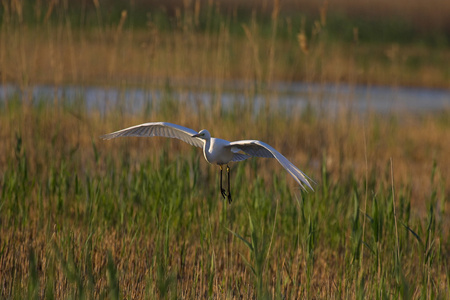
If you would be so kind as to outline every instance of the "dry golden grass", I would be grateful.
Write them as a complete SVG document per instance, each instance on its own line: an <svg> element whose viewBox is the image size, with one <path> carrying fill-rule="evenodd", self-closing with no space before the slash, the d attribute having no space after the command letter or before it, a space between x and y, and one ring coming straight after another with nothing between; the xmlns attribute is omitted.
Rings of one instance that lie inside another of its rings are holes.
<svg viewBox="0 0 450 300"><path fill-rule="evenodd" d="M168 79L172 81L193 79L205 86L210 85L212 80L216 88L221 86L224 79L238 79L250 82L296 81L343 82L371 84L431 86L448 88L450 83L448 71L444 63L450 60L450 51L444 47L435 49L419 45L389 43L385 44L359 44L356 30L354 44L341 43L334 36L332 40L327 34L326 17L330 10L325 10L312 28L292 28L288 17L276 14L276 24L293 36L299 35L303 40L279 38L274 25L269 36L253 18L244 23L231 17L225 18L216 30L210 32L198 30L198 15L188 10L182 13L179 9L172 22L176 27L172 30L161 29L159 24L149 21L147 28L129 29L126 25L129 17L127 12L123 11L122 17L113 24L92 29L80 28L72 25L69 18L56 24L47 23L30 26L17 20L17 13L11 13L11 21L4 22L1 31L0 51L1 79L2 83L17 83L24 87L37 83L56 84L140 85L147 87L164 84ZM230 32L231 26L243 28L241 36Z"/></svg>
<svg viewBox="0 0 450 300"><path fill-rule="evenodd" d="M249 102L225 112L217 100L210 110L200 105L198 112L168 92L166 106L130 114L126 109L114 108L107 114L87 109L85 101L71 104L60 98L37 100L26 96L21 99L7 99L0 105L0 298L7 298L170 298L252 298L264 289L270 297L305 298L342 298L379 297L429 298L448 296L450 185L450 132L449 113L382 115L370 112L361 115L344 110L331 116L319 110L304 111L289 116L269 109L259 111L256 117L251 102L255 93L252 85L242 91ZM238 79L245 83L269 84L278 80L297 80L381 84L386 83L437 86L448 86L448 78L439 62L448 59L448 49L435 50L436 63L422 64L412 74L404 63L406 58L427 55L427 49L421 46L344 44L329 41L321 33L325 22L319 17L315 34L289 40L277 38L275 33L265 37L256 21L242 24L242 36L232 36L225 22L218 31L209 34L195 30L195 13L188 20L175 16L180 25L173 31L164 31L149 23L148 29L131 30L125 26L128 16L123 14L114 26L75 29L66 18L59 24L44 23L32 28L20 21L19 8L10 21L4 21L0 34L1 83L16 83L24 89L39 83L117 86L165 87L165 83L182 94L190 90L178 82L195 81L198 90L222 94L226 79ZM254 138L268 142L285 155L317 182L316 190L297 202L298 193L293 182L275 162L265 159L232 166L236 199L231 206L221 201L217 188L216 168L203 162L200 151L182 143L157 138L101 141L99 135L148 121L168 121L196 129L207 128L215 136L231 140ZM256 236L267 241L275 232L274 242L261 247L269 252L263 276L265 289L258 288L258 280L244 260L255 266L254 253L227 228L250 240L249 215L257 226ZM380 239L376 236L377 202L382 212ZM295 2L281 1L281 10ZM391 212L392 202L398 214Z"/></svg>
<svg viewBox="0 0 450 300"><path fill-rule="evenodd" d="M288 121L282 121L282 117L271 116L254 118L251 111L239 108L229 116L217 109L199 114L197 119L190 117L196 114L188 104L180 104L168 114L156 111L134 115L116 112L104 117L94 111L87 114L81 110L69 111L57 105L38 114L32 107L26 105L1 120L0 138L0 147L7 150L0 155L0 164L5 166L14 154L16 134L20 131L28 156L32 162L30 172L36 172L35 168L45 167L49 152L47 143L34 144L36 138L55 139L55 148L61 150L52 154L53 159L59 161L71 151L77 150L80 167L87 160L92 160L92 150L82 151L77 149L89 149L93 140L96 141L99 135L151 120L172 122L196 129L207 128L212 134L229 140L256 139L266 141L295 161L308 166L316 172L312 178L320 178L319 161L325 159L329 173L334 182L338 183L343 174L353 174L359 178L364 178L367 170L384 170L392 157L395 168L395 180L400 186L411 186L411 200L417 213L425 209L425 200L433 183L429 180L434 161L439 167L440 178L444 184L444 191L450 191L450 176L448 168L442 167L450 165L450 158L447 154L450 149L450 132L448 128L448 113L444 112L437 116L433 114L420 116L404 114L388 116L383 116L373 113L363 117L344 111L335 117L330 117L312 112L311 116L303 116L289 117ZM141 153L146 152L147 142L141 140L133 141L132 147L127 144L127 151L133 160L141 160ZM385 173L379 183L390 185L390 175ZM157 153L165 143L157 140L152 151ZM107 147L108 151L114 151L115 143L102 143L100 147ZM172 143L176 151L191 148L182 144ZM267 167L272 169L273 165L269 162ZM239 120L239 127L234 123Z"/></svg>
<svg viewBox="0 0 450 300"><path fill-rule="evenodd" d="M42 298L52 290L55 298L79 295L80 283L88 298L111 295L111 272L116 273L121 296L132 299L161 297L157 278L161 255L163 230L139 221L139 205L129 212L133 197L120 195L102 196L93 209L99 212L88 222L89 208L86 204L90 197L88 192L77 193L64 181L73 182L73 176L77 176L83 190L88 176L95 183L98 177L120 176L124 159L132 164L127 172L165 172L156 158L169 147L173 152L168 159L168 163L190 152L190 147L176 141L133 139L126 141L103 142L98 139L99 135L127 126L151 120L164 119L195 128L208 128L214 135L229 139L255 138L267 141L304 169L317 183L317 194L326 186L331 189L347 186L352 177L359 190L365 184L367 171L375 184L370 186L369 193L389 187L392 179L389 170L389 160L393 162L394 187L399 198L406 197L411 205L411 220L426 218L430 193L436 192L437 199L449 198L450 183L448 170L450 145L449 124L445 115L438 119L434 116L404 116L400 119L394 116L369 115L364 119L344 113L336 118L291 117L288 122L281 116L254 118L247 112L236 110L232 117L211 113L200 120L188 118L188 108L180 106L178 112L168 116L161 112L131 115L117 111L106 116L60 106L45 106L39 109L11 102L7 112L2 113L0 123L0 163L4 176L11 176L12 167L22 154L26 157L29 186L24 188L25 198L16 200L21 205L16 214L27 216L23 219L7 215L2 207L0 277L2 281L2 298L20 294L20 288L30 289L33 276L30 270L36 269L39 284L38 293ZM250 200L241 196L226 211L224 204L219 202L216 209L208 210L209 196L201 193L202 188L216 192L216 169L203 162L199 152L192 158L200 160L200 177L208 183L198 183L189 201L191 209L184 213L184 218L193 218L189 226L173 233L168 241L169 255L164 273L171 284L176 283L178 297L191 298L206 297L211 293L220 299L252 298L256 292L251 273L240 256L249 259L245 245L231 235L225 235L222 226L242 228L244 208ZM295 200L287 202L279 193L281 213L267 271L267 291L274 297L280 278L284 278L281 292L292 297L326 298L333 297L356 298L357 281L348 267L348 248L352 244L351 231L346 230L342 245L335 248L318 241L313 272L308 277L305 248L287 248L289 243L282 216L295 207ZM403 247L408 254L404 258L403 273L417 284L423 271L410 251ZM325 228L344 218L325 210L318 224L321 240L329 242L334 235ZM101 221L103 203L109 196L114 198L113 214L126 214L122 226L112 225L122 221ZM262 188L267 192L274 176L282 169L272 162L260 160L261 177L269 184ZM444 291L446 279L442 266L433 265L431 272L436 291ZM369 271L373 258L366 249L367 279L363 284L371 296L373 286L369 277L375 282L380 279ZM59 177L62 181L58 185L67 201L62 212L57 203L60 196L49 187ZM251 168L246 167L245 184L253 190L258 181ZM443 238L438 240L444 250L449 248L445 235L450 223L441 219ZM224 211L231 218L238 210L236 224L220 225ZM199 233L211 230L207 246L200 244ZM328 176L327 182L322 182L320 162L323 158ZM22 152L16 153L17 133L22 137ZM3 193L8 195L9 178L3 177ZM423 294L419 288L412 286L412 294L415 299ZM436 207L448 215L450 207L448 201L444 201L445 208ZM107 263L109 250L114 261L115 270ZM437 166L434 182L430 181L434 161ZM348 201L343 194L333 205ZM91 143L95 143L100 157L98 161ZM209 284L211 267L214 271L214 281ZM386 248L379 254L387 256L390 250ZM109 169L108 164L114 165L115 176ZM125 189L134 190L133 181ZM144 165L149 158L153 166ZM289 189L293 188L293 181L289 181ZM22 176L18 170L16 181ZM306 281L311 287L306 291ZM407 232L401 227L402 236ZM388 262L384 269L390 269ZM174 296L172 287L169 294Z"/></svg>

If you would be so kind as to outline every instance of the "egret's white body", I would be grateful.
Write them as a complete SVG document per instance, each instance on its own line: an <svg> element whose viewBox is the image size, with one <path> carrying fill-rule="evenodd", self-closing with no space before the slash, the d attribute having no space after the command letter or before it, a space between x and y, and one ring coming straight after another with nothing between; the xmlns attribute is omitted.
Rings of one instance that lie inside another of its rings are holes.
<svg viewBox="0 0 450 300"><path fill-rule="evenodd" d="M304 185L313 190L307 176L280 153L268 144L257 140L245 140L230 142L226 140L211 137L210 133L204 129L198 132L194 130L178 125L165 122L154 122L152 123L146 123L124 129L102 136L103 139L110 139L118 137L127 136L148 137L157 136L175 138L179 139L191 145L202 148L205 159L212 164L216 164L220 166L220 175L222 176L222 166L227 164L228 180L229 182L229 170L228 163L241 161L251 157L258 157L275 158L297 182L304 189ZM225 192L222 188L222 177L220 182L222 195L225 197ZM228 198L231 203L231 197L228 181Z"/></svg>
<svg viewBox="0 0 450 300"><path fill-rule="evenodd" d="M234 154L230 149L226 147L230 144L228 141L221 139L215 138L211 138L205 141L205 145L203 148L204 156L207 161L212 164L217 163L215 164L223 165L233 160Z"/></svg>

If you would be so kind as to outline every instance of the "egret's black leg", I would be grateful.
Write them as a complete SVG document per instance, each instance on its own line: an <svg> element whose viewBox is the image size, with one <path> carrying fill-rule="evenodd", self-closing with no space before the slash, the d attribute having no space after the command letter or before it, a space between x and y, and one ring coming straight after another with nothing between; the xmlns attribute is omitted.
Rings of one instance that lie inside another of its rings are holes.
<svg viewBox="0 0 450 300"><path fill-rule="evenodd" d="M222 165L219 165L220 169L220 190L222 195L225 200L226 197L226 193L222 186L222 169L223 171Z"/></svg>
<svg viewBox="0 0 450 300"><path fill-rule="evenodd" d="M230 168L227 164L227 169L228 185L228 201L231 205L232 200L230 188L231 183L230 180Z"/></svg>

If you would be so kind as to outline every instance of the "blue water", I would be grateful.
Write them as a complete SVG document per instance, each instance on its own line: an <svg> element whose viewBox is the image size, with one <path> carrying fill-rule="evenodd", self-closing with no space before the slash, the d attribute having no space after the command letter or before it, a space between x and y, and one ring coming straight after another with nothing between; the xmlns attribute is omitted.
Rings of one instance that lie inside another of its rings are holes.
<svg viewBox="0 0 450 300"><path fill-rule="evenodd" d="M32 102L46 101L72 103L80 101L86 104L88 110L98 109L103 113L107 113L109 109L119 106L126 111L132 112L139 111L149 106L159 106L169 99L196 107L200 105L207 109L212 108L219 102L223 110L232 109L237 105L242 106L249 105L254 112L269 108L282 110L288 113L296 113L304 109L308 106L327 112L334 112L344 109L350 109L358 112L401 113L410 112L417 113L450 110L450 90L440 89L393 87L383 86L369 86L340 84L282 83L276 83L271 86L257 89L239 81L228 81L222 87L220 98L213 89L210 93L204 85L199 90L198 86L186 84L163 89L121 88L110 88L90 86L62 86L36 85L23 90L13 85L0 85L0 101L7 101L13 97Z"/></svg>

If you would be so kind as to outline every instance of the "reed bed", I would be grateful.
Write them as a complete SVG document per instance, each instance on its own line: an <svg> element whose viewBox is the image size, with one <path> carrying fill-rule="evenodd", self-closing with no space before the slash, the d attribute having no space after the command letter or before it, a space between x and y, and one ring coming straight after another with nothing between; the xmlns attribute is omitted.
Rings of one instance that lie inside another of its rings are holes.
<svg viewBox="0 0 450 300"><path fill-rule="evenodd" d="M178 24L175 30L163 30L154 16L146 30L127 28L128 13L123 13L107 25L105 14L94 14L94 22L105 22L77 29L64 7L55 6L52 10L60 19L39 23L32 28L11 8L9 22L3 19L0 57L3 83L13 82L22 87L15 96L0 101L0 296L7 299L40 298L120 299L191 298L245 299L362 298L444 299L450 296L449 254L450 250L449 191L450 113L446 111L427 114L380 114L370 111L359 113L344 109L334 114L309 106L294 113L265 107L256 110L251 100L257 94L276 101L276 96L268 86L280 79L293 80L299 71L306 80L359 82L357 47L341 54L350 60L328 65L328 54L339 48L320 34L312 35L305 27L303 45L301 28L289 39L280 39L275 13L268 36L255 18L241 25L241 36L232 34L233 17L226 19L202 33L196 25L195 10L181 11L174 19ZM147 121L168 121L196 129L206 128L215 136L231 140L254 138L272 144L316 181L314 192L303 192L275 161L254 159L232 165L232 205L223 200L218 190L217 168L204 162L200 151L177 140L132 138L103 141L98 138L102 134ZM126 98L106 111L89 105L86 99L69 100L64 95L44 98L26 92L29 87L39 83L120 86L160 87L163 100L159 104L149 99L143 110L128 111ZM217 99L209 106L199 104L194 108L182 99L189 87L182 84L187 78L196 82L196 89L221 95L227 79L242 79L247 101L225 108ZM385 78L401 78L402 67L395 59L386 62L389 71L383 73ZM445 82L445 76L438 72L431 85Z"/></svg>
<svg viewBox="0 0 450 300"><path fill-rule="evenodd" d="M180 108L178 114L171 115L157 107L146 113L129 115L119 110L105 116L79 107L56 106L46 103L29 107L18 101L11 101L1 115L1 199L1 262L2 298L44 297L109 298L203 297L226 298L357 298L361 297L444 298L448 297L449 210L448 141L448 116L414 118L415 122L386 120L386 116L372 116L366 120L355 118L350 123L344 118L328 119L313 118L312 113L290 119L280 113L258 117L239 111L218 116L202 111L201 115L211 115L200 122L189 118L189 108ZM315 192L303 193L274 161L254 160L232 166L234 202L230 205L223 201L218 190L217 169L203 161L200 151L180 142L155 138L102 141L97 136L125 126L162 118L195 128L208 127L213 134L231 139L256 138L269 142L289 157L317 182ZM246 125L243 133L236 124ZM264 121L270 117L270 127Z"/></svg>
<svg viewBox="0 0 450 300"><path fill-rule="evenodd" d="M54 85L75 84L161 86L168 80L185 80L193 78L206 86L213 79L219 87L224 79L237 79L249 82L255 81L270 84L275 81L344 82L370 84L421 86L449 88L450 76L447 66L450 54L447 47L449 40L444 27L423 33L399 22L373 23L331 16L336 13L325 4L316 9L321 14L311 15L291 10L291 16L282 10L284 4L275 7L269 16L262 14L241 14L237 11L203 4L199 1L163 9L134 6L113 6L108 10L108 5L88 8L79 7L75 4L41 4L38 14L34 5L22 7L19 1L12 1L18 5L4 6L1 31L0 54L0 63L2 67L0 78L3 83L17 83L24 87L37 83ZM433 37L435 42L428 44L427 37Z"/></svg>

